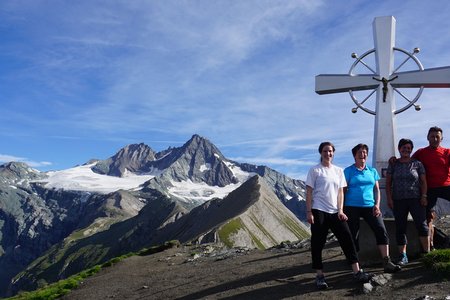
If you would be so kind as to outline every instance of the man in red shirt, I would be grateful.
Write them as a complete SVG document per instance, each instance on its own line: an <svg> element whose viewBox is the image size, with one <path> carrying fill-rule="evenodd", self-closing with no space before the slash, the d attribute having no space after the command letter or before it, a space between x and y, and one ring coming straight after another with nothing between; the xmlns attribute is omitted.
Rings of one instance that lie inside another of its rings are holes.
<svg viewBox="0 0 450 300"><path fill-rule="evenodd" d="M435 206L438 198L442 198L450 201L450 149L439 146L443 138L443 133L441 128L435 126L429 129L427 137L429 144L429 146L417 150L412 157L420 161L424 166L426 171L427 187L428 187L427 194L427 217L430 233L430 249L433 249L433 238L434 230L432 224L435 217Z"/></svg>

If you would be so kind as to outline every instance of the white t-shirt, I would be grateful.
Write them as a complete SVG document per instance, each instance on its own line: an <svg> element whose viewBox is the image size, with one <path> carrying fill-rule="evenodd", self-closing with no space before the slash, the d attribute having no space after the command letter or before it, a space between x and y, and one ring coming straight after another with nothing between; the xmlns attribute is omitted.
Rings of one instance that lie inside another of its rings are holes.
<svg viewBox="0 0 450 300"><path fill-rule="evenodd" d="M347 187L343 169L334 165L327 167L324 166L320 163L309 170L306 181L306 185L311 187L313 189L312 196L312 209L317 209L329 213L338 213L337 201L339 188Z"/></svg>

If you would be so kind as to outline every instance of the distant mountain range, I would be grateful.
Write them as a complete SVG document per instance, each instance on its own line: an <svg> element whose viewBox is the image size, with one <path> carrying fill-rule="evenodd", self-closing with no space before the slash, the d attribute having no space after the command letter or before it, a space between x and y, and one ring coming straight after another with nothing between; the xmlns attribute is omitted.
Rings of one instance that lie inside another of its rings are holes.
<svg viewBox="0 0 450 300"><path fill-rule="evenodd" d="M33 289L43 284L63 278L116 256L174 239L193 243L216 242L230 246L258 247L262 249L274 246L285 240L300 240L309 236L309 228L303 223L305 215L305 186L303 181L292 179L268 167L235 162L224 157L218 148L205 138L195 135L182 146L156 152L143 143L128 145L106 160L92 160L85 164L66 170L47 172L39 172L22 163L12 162L0 166L0 296L10 295L22 290Z"/></svg>

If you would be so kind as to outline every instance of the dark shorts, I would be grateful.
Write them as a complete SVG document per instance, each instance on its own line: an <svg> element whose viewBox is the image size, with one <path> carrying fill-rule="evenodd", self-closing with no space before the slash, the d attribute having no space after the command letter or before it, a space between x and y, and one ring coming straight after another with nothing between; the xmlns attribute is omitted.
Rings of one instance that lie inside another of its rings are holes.
<svg viewBox="0 0 450 300"><path fill-rule="evenodd" d="M344 213L347 215L348 219L347 223L352 234L356 249L358 252L360 249L359 245L360 223L360 218L363 218L371 229L375 236L377 245L389 245L389 240L382 216L375 217L373 214L373 207L360 207L344 206Z"/></svg>
<svg viewBox="0 0 450 300"><path fill-rule="evenodd" d="M396 235L397 245L407 245L407 238L406 234L407 230L408 214L412 214L411 215L414 221L415 226L418 232L419 236L423 237L427 237L429 234L429 228L427 223L426 212L426 208L420 204L420 199L418 198L416 199L412 198L410 199L393 199L394 204L393 211L395 219Z"/></svg>
<svg viewBox="0 0 450 300"><path fill-rule="evenodd" d="M450 186L444 186L442 187L432 188L428 188L427 195L427 202L428 200L427 209L427 216L429 216L431 212L434 212L437 201L438 198L442 198L446 200L450 201Z"/></svg>

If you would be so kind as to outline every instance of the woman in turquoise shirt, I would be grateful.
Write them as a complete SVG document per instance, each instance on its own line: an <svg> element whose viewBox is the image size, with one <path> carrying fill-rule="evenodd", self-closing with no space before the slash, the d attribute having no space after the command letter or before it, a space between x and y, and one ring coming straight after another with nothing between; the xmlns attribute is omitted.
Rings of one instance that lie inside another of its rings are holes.
<svg viewBox="0 0 450 300"><path fill-rule="evenodd" d="M354 240L357 251L359 251L359 239L360 217L364 219L375 235L376 241L383 260L384 271L389 273L398 272L402 268L392 262L389 255L389 241L387 232L385 228L380 208L380 193L378 180L380 179L377 170L366 165L369 150L367 145L363 144L358 144L351 150L354 157L355 163L345 169L344 173L347 183L347 187L345 191L344 213L348 216L348 224Z"/></svg>

